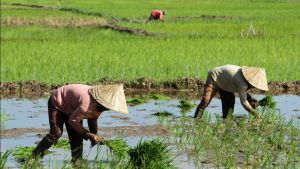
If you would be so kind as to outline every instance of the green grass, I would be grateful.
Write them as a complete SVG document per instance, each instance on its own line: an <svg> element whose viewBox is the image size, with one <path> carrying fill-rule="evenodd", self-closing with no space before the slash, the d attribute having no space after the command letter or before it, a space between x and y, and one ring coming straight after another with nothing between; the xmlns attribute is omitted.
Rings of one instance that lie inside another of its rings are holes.
<svg viewBox="0 0 300 169"><path fill-rule="evenodd" d="M66 150L70 149L70 144L68 139L62 139L58 140L55 144L54 143L52 147L55 148L59 148L66 149Z"/></svg>
<svg viewBox="0 0 300 169"><path fill-rule="evenodd" d="M219 115L213 122L211 116L205 113L201 121L186 118L185 120L179 119L175 122L175 126L168 127L173 133L169 143L174 144L174 142L181 151L188 152L190 161L193 161L195 166L199 168L205 168L208 166L214 166L214 168L246 168L250 166L254 168L299 168L300 138L300 131L292 121L284 121L283 116L274 109L267 109L262 112L262 121L258 122L254 118L240 117L234 117L223 120Z"/></svg>
<svg viewBox="0 0 300 169"><path fill-rule="evenodd" d="M105 145L109 147L110 150L116 158L120 159L125 158L128 154L129 147L126 142L125 140L121 139L115 139L111 140L106 140L104 143Z"/></svg>
<svg viewBox="0 0 300 169"><path fill-rule="evenodd" d="M129 150L130 163L135 167L133 168L159 168L163 169L170 168L174 168L172 163L173 161L171 153L167 146L159 139L152 139L154 140L144 141L145 142L140 141L137 145Z"/></svg>
<svg viewBox="0 0 300 169"><path fill-rule="evenodd" d="M300 14L300 4L286 1L210 1L163 1L157 2L129 0L125 1L115 0L109 2L92 0L86 1L77 1L62 0L61 8L72 8L80 10L82 14L71 12L55 10L33 9L26 7L18 7L7 4L15 2L31 4L39 4L57 7L59 1L17 0L11 1L3 0L1 8L1 20L6 18L13 19L24 18L30 20L57 18L62 21L77 20L81 18L91 20L100 18L89 14L97 13L104 14L103 23L108 22L114 17L119 18L126 18L134 20L145 20L153 8L166 9L167 13L165 22L134 23L121 21L120 25L135 28L140 28L152 32L156 32L162 34L154 37L145 37L96 28L69 28L42 26L11 26L1 25L1 82L14 81L37 80L50 84L73 83L82 83L93 82L106 77L115 80L131 80L143 77L147 77L158 81L171 80L180 77L198 77L205 80L208 69L225 64L232 64L265 67L267 74L268 80L287 81L299 80L300 75L299 56ZM184 16L196 17L202 15L232 16L232 19L197 19L193 18L183 19L177 17ZM245 36L252 22L256 35Z"/></svg>

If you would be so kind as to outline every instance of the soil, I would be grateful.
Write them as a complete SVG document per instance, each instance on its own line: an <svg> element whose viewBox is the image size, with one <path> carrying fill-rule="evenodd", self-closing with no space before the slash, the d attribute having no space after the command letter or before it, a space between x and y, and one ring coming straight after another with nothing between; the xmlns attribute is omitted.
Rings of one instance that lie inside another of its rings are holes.
<svg viewBox="0 0 300 169"><path fill-rule="evenodd" d="M205 81L197 78L181 78L173 80L169 80L160 82L146 78L140 78L135 80L127 81L123 80L117 81L109 80L105 78L96 82L88 83L86 84L89 85L110 84L123 83L126 93L142 92L153 92L153 91L162 93L166 92L168 93L182 91L191 91L190 94L186 95L187 98L195 98L199 97L202 93ZM39 81L32 80L30 81L8 82L0 82L0 93L2 97L14 94L19 95L23 94L37 96L35 97L41 96L63 85L67 85L69 83L61 84L51 84L49 85ZM267 92L273 95L285 94L289 94L300 95L300 80L296 81L290 82L284 82L270 81L268 84L270 90ZM249 93L261 94L265 93L253 88Z"/></svg>
<svg viewBox="0 0 300 169"><path fill-rule="evenodd" d="M105 137L109 137L109 138L117 135L121 133L125 136L128 137L133 136L131 137L138 136L138 137L145 136L159 136L163 135L165 136L169 134L165 126L157 124L158 125L153 125L133 126L128 126L108 127L100 127L98 132L101 136ZM2 130L0 133L1 138L12 138L22 136L26 134L34 133L38 133L40 134L35 134L39 137L41 137L49 132L49 129L47 128L12 128L14 129L10 129ZM66 133L66 131L63 132Z"/></svg>

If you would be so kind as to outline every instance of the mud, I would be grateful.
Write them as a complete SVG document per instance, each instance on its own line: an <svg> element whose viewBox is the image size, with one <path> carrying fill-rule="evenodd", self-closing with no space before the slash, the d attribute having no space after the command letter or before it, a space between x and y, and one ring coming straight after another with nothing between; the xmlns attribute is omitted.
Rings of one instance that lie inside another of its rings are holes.
<svg viewBox="0 0 300 169"><path fill-rule="evenodd" d="M123 133L121 134L128 137L132 137L139 136L137 137L148 136L146 137L153 136L159 136L163 135L165 136L169 134L165 126L157 124L156 125L152 125L134 126L128 126L108 127L100 127L98 131L99 134L105 137L110 138L114 136L119 133ZM40 133L36 136L41 137L45 135L49 132L49 129L37 128L12 128L14 129L10 129L2 130L0 134L1 138L13 138L21 136L32 133ZM66 133L66 131L63 132Z"/></svg>
<svg viewBox="0 0 300 169"><path fill-rule="evenodd" d="M148 92L155 91L165 92L180 91L194 91L193 97L203 94L202 93L205 81L197 78L182 78L171 80L164 81L160 82L146 78L140 78L135 80L129 81L122 80L118 81L109 80L104 78L98 81L86 84L90 85L109 84L123 83L125 88L125 92L144 91L150 91ZM1 82L0 87L0 93L2 96L9 95L16 93L36 93L33 95L39 95L57 88L68 83L62 84L51 84L49 85L39 81L31 80L33 81L6 82ZM290 82L284 82L270 81L268 84L270 89L268 93L273 95L284 94L289 94L300 95L300 80L296 81ZM257 94L262 94L262 92L256 89L253 89L249 92Z"/></svg>

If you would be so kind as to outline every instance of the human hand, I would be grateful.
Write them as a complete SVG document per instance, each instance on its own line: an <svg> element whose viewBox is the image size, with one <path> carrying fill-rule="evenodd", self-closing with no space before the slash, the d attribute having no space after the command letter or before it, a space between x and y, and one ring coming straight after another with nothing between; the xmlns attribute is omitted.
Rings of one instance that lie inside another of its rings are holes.
<svg viewBox="0 0 300 169"><path fill-rule="evenodd" d="M104 142L104 138L95 134L91 133L87 133L87 137L91 140L92 144L95 144Z"/></svg>

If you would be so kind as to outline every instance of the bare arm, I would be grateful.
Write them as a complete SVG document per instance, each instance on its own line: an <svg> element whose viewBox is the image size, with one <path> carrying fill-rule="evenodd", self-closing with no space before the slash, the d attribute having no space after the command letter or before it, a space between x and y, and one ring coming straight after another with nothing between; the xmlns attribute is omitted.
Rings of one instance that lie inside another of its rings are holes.
<svg viewBox="0 0 300 169"><path fill-rule="evenodd" d="M251 106L247 99L247 93L246 91L242 91L238 93L240 94L239 95L242 106L251 114L257 118L260 118L260 116L256 110Z"/></svg>

